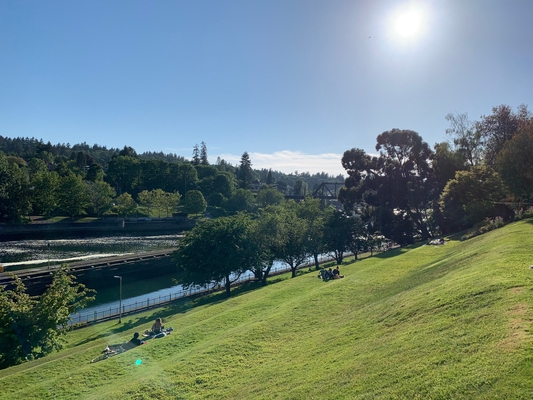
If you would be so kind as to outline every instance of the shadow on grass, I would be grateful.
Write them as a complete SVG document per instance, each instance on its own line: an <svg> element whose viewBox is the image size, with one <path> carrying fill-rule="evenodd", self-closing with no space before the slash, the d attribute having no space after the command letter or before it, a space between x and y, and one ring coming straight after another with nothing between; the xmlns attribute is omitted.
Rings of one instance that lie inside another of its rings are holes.
<svg viewBox="0 0 533 400"><path fill-rule="evenodd" d="M116 334L121 334L127 331L130 331L140 326L153 323L156 318L162 318L164 324L166 319L177 314L183 314L188 311L199 306L214 305L220 303L233 297L239 296L264 287L259 281L254 281L231 287L231 296L227 298L225 289L208 294L202 294L177 300L166 306L155 307L150 314L146 314L142 316L138 316L140 314L123 315L121 324L117 321L115 325L102 328L101 330L76 343L75 345L81 345ZM267 280L267 286L281 282L290 278L290 272L279 275L270 276ZM298 269L297 276L303 275L310 272ZM87 326L93 326L101 324L97 323ZM145 311L142 313L147 313L151 311Z"/></svg>

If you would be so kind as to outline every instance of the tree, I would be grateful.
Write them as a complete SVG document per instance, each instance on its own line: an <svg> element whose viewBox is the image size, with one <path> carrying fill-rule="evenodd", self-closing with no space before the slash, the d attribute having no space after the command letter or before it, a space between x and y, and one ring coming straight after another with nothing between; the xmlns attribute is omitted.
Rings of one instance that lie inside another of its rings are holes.
<svg viewBox="0 0 533 400"><path fill-rule="evenodd" d="M30 158L27 162L27 166L30 179L30 180L34 180L35 175L44 173L48 172L48 164L42 160L37 158Z"/></svg>
<svg viewBox="0 0 533 400"><path fill-rule="evenodd" d="M167 191L174 192L172 191L177 191L181 194L182 198L189 190L193 190L197 188L198 180L198 175L197 171L195 167L189 163L173 163L169 165L169 183L167 186Z"/></svg>
<svg viewBox="0 0 533 400"><path fill-rule="evenodd" d="M447 230L450 231L467 228L477 223L482 221L489 216L494 207L494 203L500 201L506 197L506 189L498 173L487 166L476 166L467 171L457 171L455 178L449 181L442 193L440 199L441 212L447 221Z"/></svg>
<svg viewBox="0 0 533 400"><path fill-rule="evenodd" d="M182 203L187 213L192 214L199 214L205 212L207 207L207 203L203 196L201 192L197 190L189 190L183 199Z"/></svg>
<svg viewBox="0 0 533 400"><path fill-rule="evenodd" d="M207 221L197 226L185 234L184 238L179 241L178 248L174 254L174 259L177 265L180 277L179 282L186 288L197 285L204 287L224 282L227 297L231 295L231 283L237 280L242 272L247 270L252 258L256 253L250 250L252 248L249 234L250 218L243 214L230 217L223 217Z"/></svg>
<svg viewBox="0 0 533 400"><path fill-rule="evenodd" d="M493 108L491 115L481 117L481 120L476 123L476 128L480 133L485 145L484 152L485 163L494 169L496 162L498 154L503 148L506 142L512 139L515 134L521 129L528 125L532 117L531 113L527 110L527 106L523 104L518 107L516 114L509 105L502 105Z"/></svg>
<svg viewBox="0 0 533 400"><path fill-rule="evenodd" d="M58 194L58 205L60 209L72 218L76 215L80 215L85 214L85 210L90 204L86 186L81 177L70 171L66 176L60 179Z"/></svg>
<svg viewBox="0 0 533 400"><path fill-rule="evenodd" d="M296 196L306 196L308 193L308 187L304 180L299 179L295 181L293 193Z"/></svg>
<svg viewBox="0 0 533 400"><path fill-rule="evenodd" d="M529 125L517 133L513 138L506 142L503 148L498 155L496 165L502 179L506 184L515 198L520 201L531 201L533 197L533 121Z"/></svg>
<svg viewBox="0 0 533 400"><path fill-rule="evenodd" d="M193 153L192 164L195 165L195 166L200 164L200 156L198 144L194 144L196 145L193 148Z"/></svg>
<svg viewBox="0 0 533 400"><path fill-rule="evenodd" d="M200 156L200 164L205 165L209 165L208 157L207 152L207 148L206 143L202 141L201 143Z"/></svg>
<svg viewBox="0 0 533 400"><path fill-rule="evenodd" d="M477 165L481 162L482 158L483 144L480 132L476 128L474 123L468 120L468 114L454 114L450 113L445 117L450 123L450 127L446 131L447 134L454 137L453 141L457 150L471 166Z"/></svg>
<svg viewBox="0 0 533 400"><path fill-rule="evenodd" d="M243 211L252 212L255 208L255 199L253 193L249 190L243 189L241 188L236 191L230 199L229 198L224 207L227 211L235 213Z"/></svg>
<svg viewBox="0 0 533 400"><path fill-rule="evenodd" d="M267 187L261 187L257 194L257 199L256 199L258 206L263 208L272 205L277 205L281 204L284 200L284 196L280 192L275 189Z"/></svg>
<svg viewBox="0 0 533 400"><path fill-rule="evenodd" d="M165 208L166 212L166 217L168 217L170 211L174 212L177 208L179 204L181 196L178 192L171 193L165 192L162 197L161 205Z"/></svg>
<svg viewBox="0 0 533 400"><path fill-rule="evenodd" d="M120 194L124 192L132 193L133 189L136 188L139 182L140 168L140 161L132 156L125 155L116 157L109 161L106 179L116 190L117 194Z"/></svg>
<svg viewBox="0 0 533 400"><path fill-rule="evenodd" d="M269 185L273 185L275 183L275 179L272 174L272 169L269 169L266 179L266 184Z"/></svg>
<svg viewBox="0 0 533 400"><path fill-rule="evenodd" d="M133 214L137 208L137 204L129 193L123 193L117 197L115 202L117 211L120 216L128 216Z"/></svg>
<svg viewBox="0 0 533 400"><path fill-rule="evenodd" d="M369 233L367 229L364 225L361 218L358 216L350 216L349 219L348 228L350 232L351 237L348 243L348 248L353 254L355 259L358 260L358 254L368 248L371 241Z"/></svg>
<svg viewBox="0 0 533 400"><path fill-rule="evenodd" d="M155 159L149 159L140 161L140 183L145 190L149 190L162 189L166 188L170 179L169 170L169 163L163 160Z"/></svg>
<svg viewBox="0 0 533 400"><path fill-rule="evenodd" d="M153 207L157 208L159 213L158 215L160 218L160 212L164 202L163 198L164 194L163 190L159 189L155 189L150 191L144 190L138 194L138 198L140 203L144 205L148 208L148 214L151 215L150 209Z"/></svg>
<svg viewBox="0 0 533 400"><path fill-rule="evenodd" d="M86 172L87 164L87 160L86 155L82 152L81 151L77 153L76 158L76 164L80 173L84 173Z"/></svg>
<svg viewBox="0 0 533 400"><path fill-rule="evenodd" d="M353 239L351 226L353 221L345 214L339 211L335 211L330 214L325 222L324 231L324 237L325 249L333 254L338 266L342 263L344 257L344 253L349 249Z"/></svg>
<svg viewBox="0 0 533 400"><path fill-rule="evenodd" d="M94 164L90 164L86 175L86 180L94 182L103 180L104 178L104 173L103 169L101 165L97 163L92 163Z"/></svg>
<svg viewBox="0 0 533 400"><path fill-rule="evenodd" d="M88 198L90 203L94 211L98 218L101 218L104 213L112 208L113 204L113 201L116 196L116 192L108 183L101 181L94 182L86 181L85 182L87 188Z"/></svg>
<svg viewBox="0 0 533 400"><path fill-rule="evenodd" d="M241 158L240 165L238 169L237 176L239 184L239 188L243 189L247 189L251 188L253 177L252 164L249 157L248 153L244 152Z"/></svg>
<svg viewBox="0 0 533 400"><path fill-rule="evenodd" d="M277 259L282 260L290 266L291 270L291 276L295 278L298 267L306 262L309 254L309 248L308 244L309 236L307 227L309 226L306 221L298 215L298 211L299 205L293 201L288 201L279 207L280 229L280 234L283 239L276 251Z"/></svg>
<svg viewBox="0 0 533 400"><path fill-rule="evenodd" d="M401 244L413 243L415 235L424 238L431 236L428 212L432 209L432 203L435 196L430 163L432 152L427 143L423 141L419 134L410 130L392 129L377 136L376 150L380 151L380 157L369 156L362 149L353 149L345 152L342 159L343 167L347 170L348 176L345 181L345 187L339 192L339 199L347 212L360 212L365 218L364 224L370 224L373 230L379 230L386 236Z"/></svg>
<svg viewBox="0 0 533 400"><path fill-rule="evenodd" d="M467 169L466 165L466 161L461 152L451 150L449 145L446 141L441 143L437 143L434 147L435 151L431 158L433 171L435 177L439 192L444 188L447 182L455 177L456 171Z"/></svg>
<svg viewBox="0 0 533 400"><path fill-rule="evenodd" d="M309 253L314 257L315 266L316 270L320 268L319 261L319 255L326 252L325 235L325 226L330 214L334 212L334 207L324 207L319 199L306 198L305 201L298 204L298 215L306 221L307 236L306 245Z"/></svg>
<svg viewBox="0 0 533 400"><path fill-rule="evenodd" d="M0 286L0 334L2 338L0 342L0 368L5 368L33 358L39 358L62 348L62 338L69 329L68 325L70 315L93 299L90 295L93 291L80 284L76 283L74 276L70 275L67 267L62 266L53 273L53 279L52 283L41 297L32 297L26 294L26 289L20 278L15 277L16 286L14 290L6 290Z"/></svg>
<svg viewBox="0 0 533 400"><path fill-rule="evenodd" d="M30 209L29 182L29 177L26 169L21 167L16 163L9 162L7 157L0 151L0 222L5 222L9 223L20 222L28 213Z"/></svg>
<svg viewBox="0 0 533 400"><path fill-rule="evenodd" d="M279 216L277 207L268 207L261 211L259 218L253 221L250 227L250 231L249 235L250 241L250 249L253 253L250 262L249 268L256 278L261 281L262 285L265 286L274 262L279 254L279 250L282 246L284 239L282 235L281 225L282 221Z"/></svg>
<svg viewBox="0 0 533 400"><path fill-rule="evenodd" d="M234 179L232 174L227 172L218 172L215 176L213 181L212 188L213 193L219 193L227 199L231 197L235 189L235 184Z"/></svg>
<svg viewBox="0 0 533 400"><path fill-rule="evenodd" d="M49 172L40 172L35 175L31 183L33 188L31 192L31 199L33 211L34 213L48 215L57 207L57 203L59 184L60 180L59 175L54 171Z"/></svg>
<svg viewBox="0 0 533 400"><path fill-rule="evenodd" d="M137 156L137 154L134 148L125 145L123 149L119 152L119 156L130 157L136 158Z"/></svg>

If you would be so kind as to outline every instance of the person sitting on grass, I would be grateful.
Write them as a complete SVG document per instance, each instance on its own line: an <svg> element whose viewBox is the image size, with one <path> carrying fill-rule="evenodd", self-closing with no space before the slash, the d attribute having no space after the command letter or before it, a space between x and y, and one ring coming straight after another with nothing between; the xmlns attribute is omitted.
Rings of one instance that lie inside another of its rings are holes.
<svg viewBox="0 0 533 400"><path fill-rule="evenodd" d="M142 342L139 338L139 336L140 336L138 332L135 332L132 339L128 342L123 345L123 350L128 350L138 346L142 344Z"/></svg>
<svg viewBox="0 0 533 400"><path fill-rule="evenodd" d="M162 332L161 331L165 328L164 327L162 323L162 319L161 318L157 318L152 326L151 330L153 334L157 334Z"/></svg>
<svg viewBox="0 0 533 400"><path fill-rule="evenodd" d="M337 279L344 278L344 277L345 276L340 274L339 266L338 266L333 270L332 274L333 272L333 279Z"/></svg>
<svg viewBox="0 0 533 400"><path fill-rule="evenodd" d="M140 340L139 338L140 334L137 332L135 332L132 339L128 342L120 344L115 344L106 346L106 347L102 352L102 353L110 355L122 352L133 348L138 346L142 344L141 338Z"/></svg>
<svg viewBox="0 0 533 400"><path fill-rule="evenodd" d="M324 281L326 282L333 278L333 275L330 267L329 271L322 267L318 276L320 278Z"/></svg>

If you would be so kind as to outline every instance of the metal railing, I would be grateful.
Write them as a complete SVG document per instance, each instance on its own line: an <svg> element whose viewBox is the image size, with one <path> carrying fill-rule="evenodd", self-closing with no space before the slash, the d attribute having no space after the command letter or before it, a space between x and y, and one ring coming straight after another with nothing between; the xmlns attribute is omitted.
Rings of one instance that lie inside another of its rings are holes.
<svg viewBox="0 0 533 400"><path fill-rule="evenodd" d="M162 295L144 300L122 305L122 313L119 306L117 306L101 309L86 313L81 312L71 315L71 319L69 322L69 326L77 327L117 318L121 315L123 316L140 312L159 306L165 305L184 298L212 293L216 291L224 290L224 283L218 283L210 287L191 287L187 290L183 289L167 295ZM255 277L249 270L232 283L232 285L238 285L255 280ZM291 270L290 265L282 264L273 267L268 275L270 276L287 272ZM328 255L322 255L318 257L320 263L331 261L333 258ZM299 269L308 267L314 265L314 260L309 262L299 267Z"/></svg>

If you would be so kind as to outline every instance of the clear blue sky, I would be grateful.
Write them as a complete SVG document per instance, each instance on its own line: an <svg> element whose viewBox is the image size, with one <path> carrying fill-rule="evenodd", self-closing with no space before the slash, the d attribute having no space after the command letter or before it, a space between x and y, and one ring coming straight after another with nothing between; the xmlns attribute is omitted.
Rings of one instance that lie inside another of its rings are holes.
<svg viewBox="0 0 533 400"><path fill-rule="evenodd" d="M533 106L533 0L441 0L421 1L379 0L272 0L60 1L0 0L0 135L7 137L33 137L54 143L95 143L111 148L133 147L137 152L160 151L191 157L193 145L205 140L211 163L219 156L235 164L246 150L255 168L268 167L280 170L343 173L339 158L345 150L355 147L374 153L376 135L393 128L416 130L431 146L446 139L446 113L466 112L473 121L500 104ZM395 21L400 12L409 8L419 14L418 30L405 38L396 29Z"/></svg>

